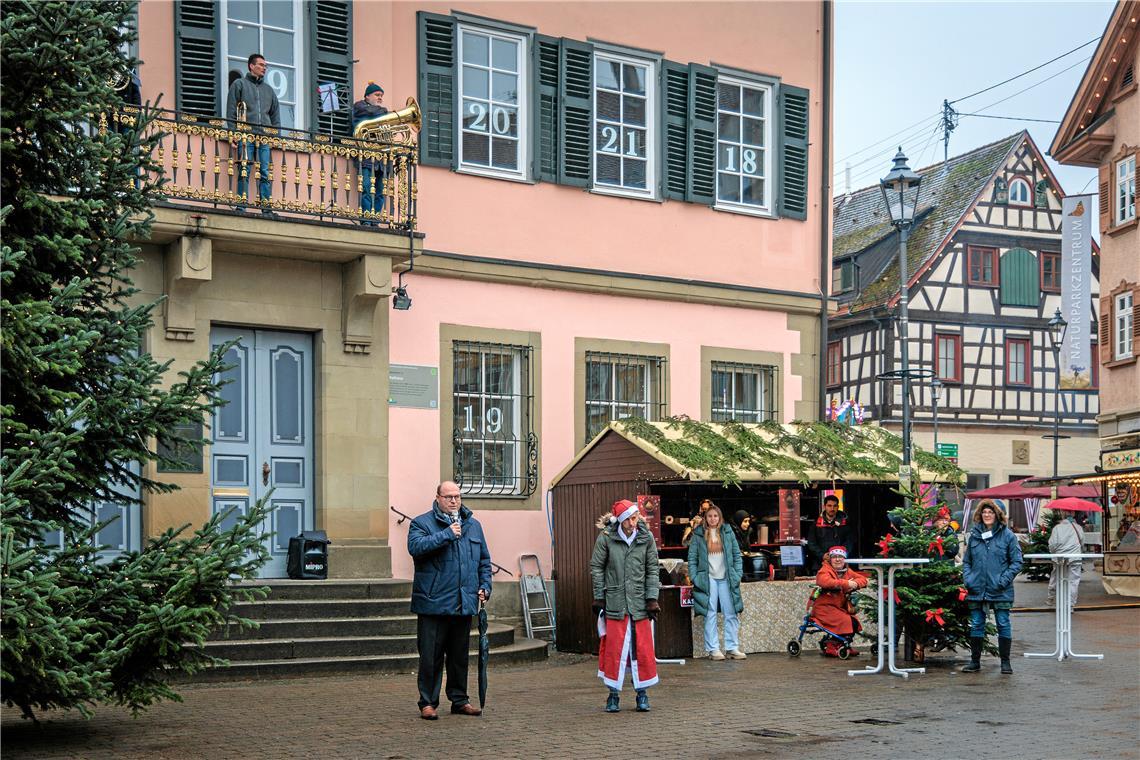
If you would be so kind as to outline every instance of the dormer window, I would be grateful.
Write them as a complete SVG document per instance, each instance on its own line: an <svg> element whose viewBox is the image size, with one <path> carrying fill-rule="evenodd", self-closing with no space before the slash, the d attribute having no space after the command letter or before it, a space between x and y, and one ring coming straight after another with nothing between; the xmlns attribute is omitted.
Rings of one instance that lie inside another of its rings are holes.
<svg viewBox="0 0 1140 760"><path fill-rule="evenodd" d="M1031 192L1028 182L1020 178L1016 178L1010 183L1008 193L1010 205L1028 206L1031 205Z"/></svg>
<svg viewBox="0 0 1140 760"><path fill-rule="evenodd" d="M832 283L833 291L836 295L850 292L854 290L856 286L855 279L855 272L856 268L853 260L849 260L837 263L833 266L833 276Z"/></svg>

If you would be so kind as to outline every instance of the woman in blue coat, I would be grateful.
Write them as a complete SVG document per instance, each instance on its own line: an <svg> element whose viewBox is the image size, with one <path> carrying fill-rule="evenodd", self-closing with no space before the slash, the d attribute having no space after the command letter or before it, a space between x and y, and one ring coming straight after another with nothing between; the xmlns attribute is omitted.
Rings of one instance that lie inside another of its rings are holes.
<svg viewBox="0 0 1140 760"><path fill-rule="evenodd" d="M998 632L998 645L1002 674L1012 674L1010 655L1012 634L1010 614L1014 598L1013 582L1022 567L1022 555L1017 537L1007 525L1005 513L993 500L981 500L976 509L963 563L963 572L970 612L970 632L971 662L963 668L963 672L976 672L980 670L980 660L984 639L987 608L992 609Z"/></svg>
<svg viewBox="0 0 1140 760"><path fill-rule="evenodd" d="M744 610L740 587L743 568L741 550L733 530L725 524L720 508L710 503L702 525L694 529L688 553L689 574L693 584L693 601L696 614L705 616L704 645L712 660L724 660L726 656L719 648L720 638L717 623L717 611L724 614L724 636L727 658L744 660L746 656L739 648L739 614Z"/></svg>

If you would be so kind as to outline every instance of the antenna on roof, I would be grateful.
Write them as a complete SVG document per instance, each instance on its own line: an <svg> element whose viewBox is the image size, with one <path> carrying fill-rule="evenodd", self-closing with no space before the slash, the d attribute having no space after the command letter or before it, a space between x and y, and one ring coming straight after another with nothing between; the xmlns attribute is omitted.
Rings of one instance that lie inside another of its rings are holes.
<svg viewBox="0 0 1140 760"><path fill-rule="evenodd" d="M944 153L943 174L948 173L948 146L951 134L958 125L959 115L957 111L953 109L949 101L944 99L941 126L943 133Z"/></svg>

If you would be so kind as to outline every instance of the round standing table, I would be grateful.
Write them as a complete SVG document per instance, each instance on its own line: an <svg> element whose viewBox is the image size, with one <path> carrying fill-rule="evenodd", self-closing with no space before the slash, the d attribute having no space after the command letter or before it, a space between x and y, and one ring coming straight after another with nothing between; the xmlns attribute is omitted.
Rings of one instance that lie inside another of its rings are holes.
<svg viewBox="0 0 1140 760"><path fill-rule="evenodd" d="M932 560L923 558L870 558L866 559L849 559L848 564L871 567L877 573L877 607L878 660L875 666L867 666L861 670L848 670L849 676L882 672L885 659L891 673L907 679L911 673L925 673L925 668L900 668L895 665L896 650L895 624L896 620L895 587L895 572L899 569L908 569L920 565L927 564ZM888 627L885 631L883 624L884 603L883 584L883 567L888 568L886 594Z"/></svg>
<svg viewBox="0 0 1140 760"><path fill-rule="evenodd" d="M1103 659L1103 654L1080 654L1072 652L1072 607L1070 593L1069 568L1071 563L1091 559L1104 558L1102 553L1086 553L1056 554L1044 553L1023 555L1025 559L1052 561L1058 576L1056 591L1056 642L1054 651L1047 653L1024 653L1024 657L1056 657L1059 662L1067 658Z"/></svg>

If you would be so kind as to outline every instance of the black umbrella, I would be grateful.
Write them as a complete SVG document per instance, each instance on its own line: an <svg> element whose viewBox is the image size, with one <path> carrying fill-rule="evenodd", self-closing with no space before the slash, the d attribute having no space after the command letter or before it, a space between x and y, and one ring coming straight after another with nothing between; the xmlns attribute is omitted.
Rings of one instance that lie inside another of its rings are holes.
<svg viewBox="0 0 1140 760"><path fill-rule="evenodd" d="M484 602L480 601L478 617L479 640L478 665L478 690L481 710L484 707L488 682L487 669L489 654L488 620Z"/></svg>

